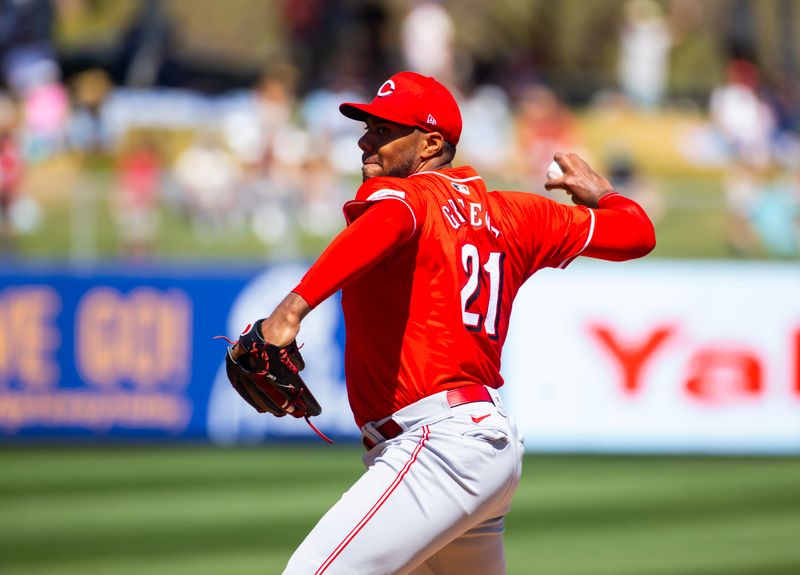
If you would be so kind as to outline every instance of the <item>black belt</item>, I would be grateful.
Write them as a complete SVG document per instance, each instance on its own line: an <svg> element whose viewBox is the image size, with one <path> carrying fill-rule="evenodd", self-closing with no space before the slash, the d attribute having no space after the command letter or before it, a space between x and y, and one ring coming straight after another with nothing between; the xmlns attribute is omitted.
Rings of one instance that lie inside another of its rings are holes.
<svg viewBox="0 0 800 575"><path fill-rule="evenodd" d="M454 407L475 402L493 402L491 395L487 388L482 385L471 385L446 391L447 402L450 407ZM392 419L390 419L374 429L386 440L394 438L403 432L402 427ZM371 439L364 435L361 440L365 447L369 450L377 444Z"/></svg>

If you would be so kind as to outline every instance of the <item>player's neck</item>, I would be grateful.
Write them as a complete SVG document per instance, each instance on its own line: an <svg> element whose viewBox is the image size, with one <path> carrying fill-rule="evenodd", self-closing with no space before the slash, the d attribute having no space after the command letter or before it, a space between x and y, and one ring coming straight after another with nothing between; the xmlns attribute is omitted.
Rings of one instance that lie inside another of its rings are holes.
<svg viewBox="0 0 800 575"><path fill-rule="evenodd" d="M444 160L439 157L435 157L428 160L421 162L417 168L414 173L424 172L431 171L435 171L447 169L452 167L452 162Z"/></svg>

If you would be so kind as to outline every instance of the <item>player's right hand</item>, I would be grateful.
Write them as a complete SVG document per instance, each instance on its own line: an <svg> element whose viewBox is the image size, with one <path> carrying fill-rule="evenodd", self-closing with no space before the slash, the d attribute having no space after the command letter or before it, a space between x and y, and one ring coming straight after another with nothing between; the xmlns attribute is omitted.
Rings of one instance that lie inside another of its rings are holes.
<svg viewBox="0 0 800 575"><path fill-rule="evenodd" d="M605 195L613 192L613 188L607 179L592 169L581 157L574 153L559 153L554 154L554 159L559 165L563 172L563 176L546 180L545 185L546 190L561 189L567 192L575 204L590 207L597 207L599 199Z"/></svg>

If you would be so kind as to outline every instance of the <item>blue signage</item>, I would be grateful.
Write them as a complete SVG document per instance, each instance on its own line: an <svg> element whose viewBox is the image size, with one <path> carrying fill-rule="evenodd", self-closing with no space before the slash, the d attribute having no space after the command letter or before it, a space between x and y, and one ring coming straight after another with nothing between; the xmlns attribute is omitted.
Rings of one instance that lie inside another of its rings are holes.
<svg viewBox="0 0 800 575"><path fill-rule="evenodd" d="M300 279L306 268L298 263L258 268L101 268L88 273L82 269L7 269L0 273L0 438L87 439L117 438L162 439L208 439L221 443L256 442L275 437L295 438L314 435L302 421L256 413L231 390L224 373L225 343L213 336L225 335L234 339L246 324L266 314ZM299 337L309 367L303 373L323 405L323 415L316 420L319 428L335 437L355 437L357 432L346 403L342 368L343 326L337 297L319 306L308 318Z"/></svg>

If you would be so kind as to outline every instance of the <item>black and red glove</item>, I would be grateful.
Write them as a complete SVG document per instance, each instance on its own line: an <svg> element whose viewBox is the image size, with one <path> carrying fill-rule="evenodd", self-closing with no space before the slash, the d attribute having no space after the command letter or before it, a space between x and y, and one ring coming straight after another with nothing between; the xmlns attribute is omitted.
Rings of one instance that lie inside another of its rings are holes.
<svg viewBox="0 0 800 575"><path fill-rule="evenodd" d="M260 413L268 412L278 417L288 414L298 418L316 416L321 413L321 407L299 374L304 369L305 364L295 341L283 347L272 345L263 339L260 329L263 319L260 319L246 329L235 343L228 340L232 345L228 348L226 356L226 369L228 378L234 388L244 400Z"/></svg>

